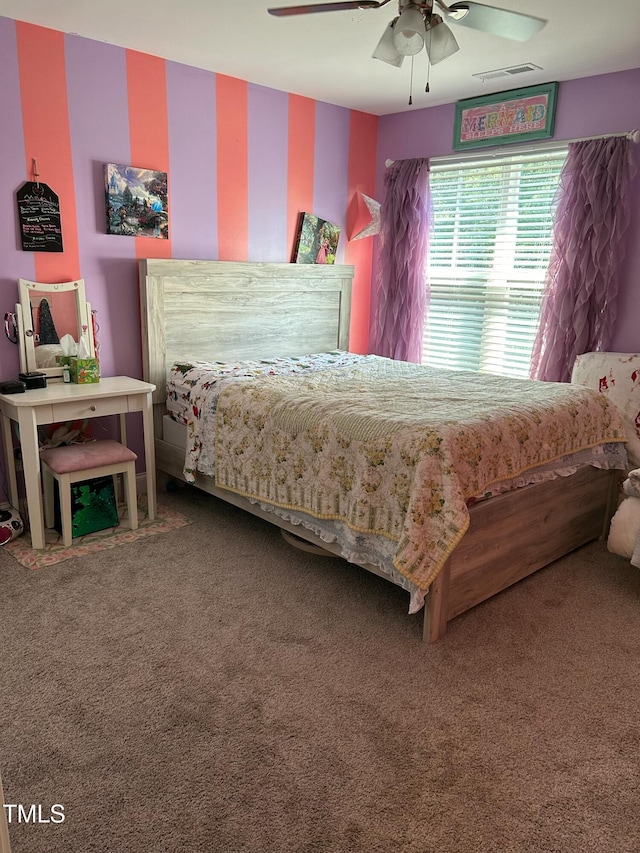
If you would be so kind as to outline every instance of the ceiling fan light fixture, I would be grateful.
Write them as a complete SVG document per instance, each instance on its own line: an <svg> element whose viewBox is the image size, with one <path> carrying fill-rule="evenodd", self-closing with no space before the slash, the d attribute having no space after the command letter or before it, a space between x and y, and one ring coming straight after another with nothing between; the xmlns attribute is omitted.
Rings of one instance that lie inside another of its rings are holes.
<svg viewBox="0 0 640 853"><path fill-rule="evenodd" d="M427 30L426 48L429 56L430 65L435 65L444 60L459 50L459 46L454 35L439 15L432 15Z"/></svg>
<svg viewBox="0 0 640 853"><path fill-rule="evenodd" d="M372 55L374 59L378 59L396 67L401 67L404 60L404 55L400 54L395 47L393 42L394 30L394 24L399 19L395 18L386 26L382 36Z"/></svg>
<svg viewBox="0 0 640 853"><path fill-rule="evenodd" d="M404 9L394 25L393 43L397 51L403 56L414 55L420 52L424 46L426 33L426 28L423 14L417 6L409 5Z"/></svg>

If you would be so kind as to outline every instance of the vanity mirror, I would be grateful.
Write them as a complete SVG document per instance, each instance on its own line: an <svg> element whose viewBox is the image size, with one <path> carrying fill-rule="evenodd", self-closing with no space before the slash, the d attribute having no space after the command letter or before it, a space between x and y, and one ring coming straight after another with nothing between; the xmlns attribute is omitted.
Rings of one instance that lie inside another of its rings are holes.
<svg viewBox="0 0 640 853"><path fill-rule="evenodd" d="M77 344L83 335L91 356L95 355L95 347L90 305L86 301L84 283L82 279L63 283L49 284L18 279L19 303L16 307L21 369L22 373L44 372L48 380L62 378L62 367L55 358L63 354L60 342L64 335L71 335Z"/></svg>

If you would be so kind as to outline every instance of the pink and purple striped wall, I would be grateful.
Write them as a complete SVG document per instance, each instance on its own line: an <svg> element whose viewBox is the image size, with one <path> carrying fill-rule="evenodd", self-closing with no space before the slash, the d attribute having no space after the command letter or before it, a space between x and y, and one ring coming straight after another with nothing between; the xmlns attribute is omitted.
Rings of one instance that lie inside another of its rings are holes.
<svg viewBox="0 0 640 853"><path fill-rule="evenodd" d="M136 260L145 257L162 257L287 262L291 260L299 213L307 210L342 226L337 262L356 263L351 348L367 351L371 240L346 243L346 209L356 189L373 196L378 118L144 54L0 17L0 54L4 58L0 83L0 109L3 130L0 136L0 246L3 260L0 287L5 312L15 303L18 277L51 282L83 277L88 299L97 311L103 374L141 375L141 364ZM103 167L109 161L169 172L170 237L168 241L105 234ZM15 192L24 181L32 179L32 158L37 158L40 180L50 185L60 196L64 253L29 253L21 252L15 213ZM0 380L17 375L16 348L2 339Z"/></svg>
<svg viewBox="0 0 640 853"><path fill-rule="evenodd" d="M337 261L356 265L350 346L354 351L367 352L370 309L375 307L375 288L371 291L373 240L346 241L347 210L357 190L381 199L385 158L444 155L452 152L453 104L378 118L144 54L0 17L0 200L0 295L4 311L11 310L17 298L17 277L53 282L84 277L88 298L98 313L101 364L104 375L141 375L137 258L153 257L290 262L299 212L309 211L343 226ZM627 130L640 126L639 69L560 83L555 139ZM169 172L170 237L168 241L107 235L105 229L103 168L110 161ZM60 195L65 252L58 254L21 252L14 194L25 180L32 180L32 158L37 158L39 175ZM640 215L639 174L627 256L621 282L616 348L638 349L640 314L637 284L640 273ZM18 371L17 347L0 338L0 380L14 378Z"/></svg>

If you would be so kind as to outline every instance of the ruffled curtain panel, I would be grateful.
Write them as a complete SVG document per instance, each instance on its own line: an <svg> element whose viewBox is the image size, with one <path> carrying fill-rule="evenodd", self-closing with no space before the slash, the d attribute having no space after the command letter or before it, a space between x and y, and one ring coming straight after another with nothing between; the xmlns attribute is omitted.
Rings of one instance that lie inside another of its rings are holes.
<svg viewBox="0 0 640 853"><path fill-rule="evenodd" d="M590 351L607 350L610 345L616 313L619 268L624 256L624 238L630 223L630 188L636 169L632 159L631 140L625 137L609 137L570 143L568 156L562 172L556 202L552 250L546 277L539 327L533 349L530 375L537 380L569 382L576 356Z"/></svg>
<svg viewBox="0 0 640 853"><path fill-rule="evenodd" d="M427 255L432 217L429 183L429 161L425 159L398 160L388 167L385 177L385 192L380 213L380 230L381 248L378 281L378 302L371 328L370 351L375 354L400 360L420 363L422 358L422 341L425 313L428 300L427 277Z"/></svg>

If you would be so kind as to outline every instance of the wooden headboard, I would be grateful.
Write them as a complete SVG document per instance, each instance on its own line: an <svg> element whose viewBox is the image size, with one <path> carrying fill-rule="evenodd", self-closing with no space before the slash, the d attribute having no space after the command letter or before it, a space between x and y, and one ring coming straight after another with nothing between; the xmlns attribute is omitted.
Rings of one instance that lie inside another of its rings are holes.
<svg viewBox="0 0 640 853"><path fill-rule="evenodd" d="M183 359L223 361L297 355L348 348L353 265L316 265L161 259L139 260L139 271L144 379L156 385L154 403L163 402L166 396L166 377L172 364Z"/></svg>

